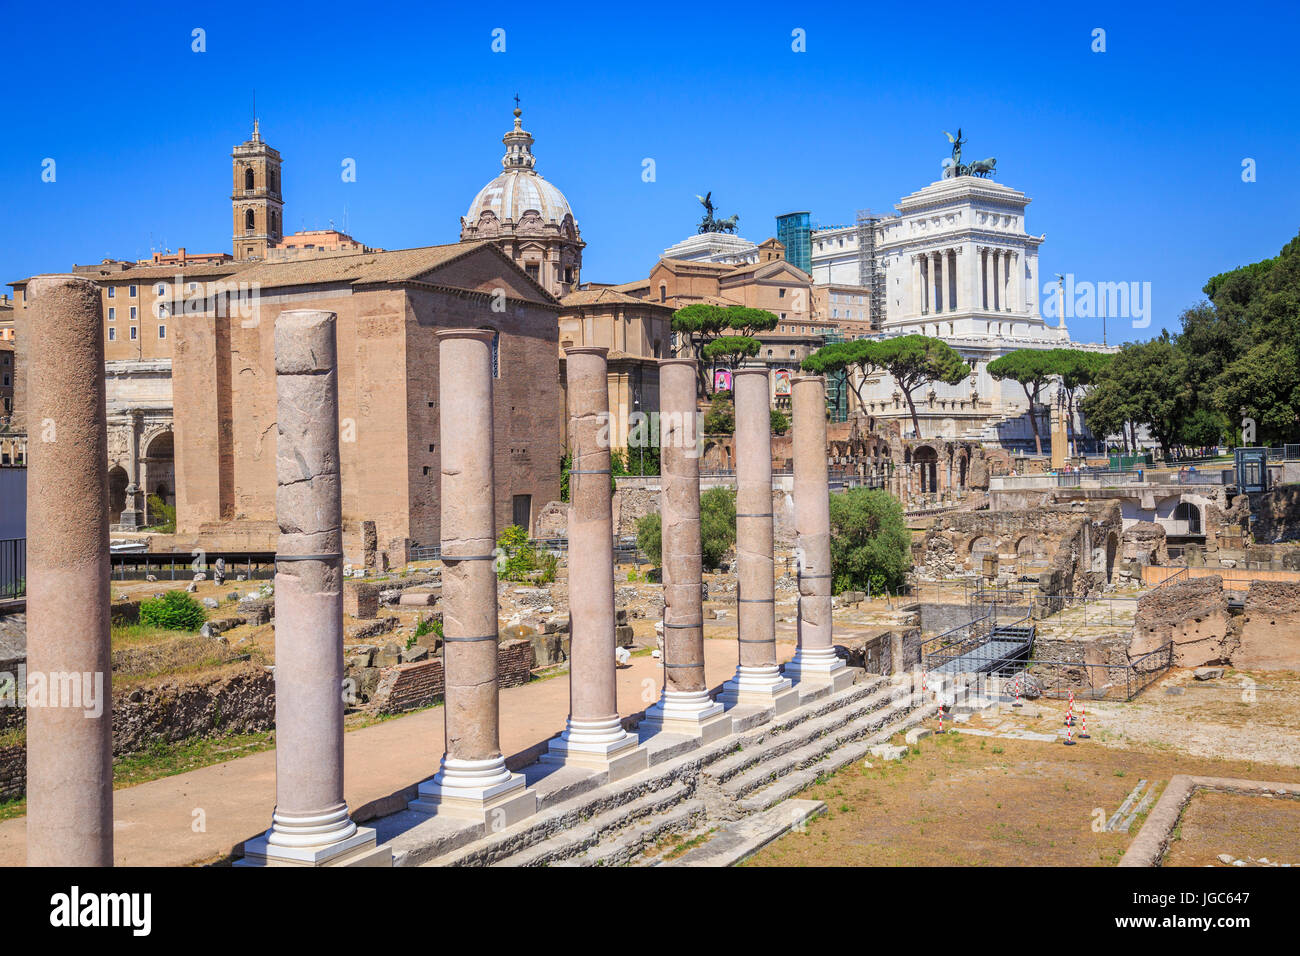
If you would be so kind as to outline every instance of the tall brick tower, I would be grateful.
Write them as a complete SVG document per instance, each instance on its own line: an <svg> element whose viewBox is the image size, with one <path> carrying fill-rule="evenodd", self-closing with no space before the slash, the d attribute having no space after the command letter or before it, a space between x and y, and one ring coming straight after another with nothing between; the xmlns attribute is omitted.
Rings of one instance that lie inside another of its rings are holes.
<svg viewBox="0 0 1300 956"><path fill-rule="evenodd" d="M234 147L232 154L233 176L232 204L233 210L233 254L236 259L266 258L267 249L277 245L283 238L281 179L281 158L278 151L262 142L256 118L251 140Z"/></svg>

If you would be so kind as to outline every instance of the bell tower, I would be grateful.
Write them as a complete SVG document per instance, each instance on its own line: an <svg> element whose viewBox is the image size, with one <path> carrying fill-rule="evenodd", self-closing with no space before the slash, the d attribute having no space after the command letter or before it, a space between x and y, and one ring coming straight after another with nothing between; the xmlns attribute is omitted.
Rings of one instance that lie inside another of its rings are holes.
<svg viewBox="0 0 1300 956"><path fill-rule="evenodd" d="M281 179L281 155L261 140L258 122L255 118L252 139L234 147L232 154L233 170L232 208L233 214L233 254L236 260L266 259L268 249L275 247L283 238Z"/></svg>

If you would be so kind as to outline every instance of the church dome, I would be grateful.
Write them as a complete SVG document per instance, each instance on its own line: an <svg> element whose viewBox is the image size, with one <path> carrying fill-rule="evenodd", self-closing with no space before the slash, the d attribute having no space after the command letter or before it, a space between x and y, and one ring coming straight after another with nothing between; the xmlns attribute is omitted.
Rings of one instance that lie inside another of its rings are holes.
<svg viewBox="0 0 1300 956"><path fill-rule="evenodd" d="M521 125L521 109L515 108L514 128L502 138L507 150L502 160L504 171L481 189L472 202L464 220L465 226L477 225L487 212L500 223L508 219L518 225L530 213L536 213L542 224L563 223L566 218L573 219L573 214L568 202L560 190L536 172L534 168L536 160L531 150L534 139Z"/></svg>

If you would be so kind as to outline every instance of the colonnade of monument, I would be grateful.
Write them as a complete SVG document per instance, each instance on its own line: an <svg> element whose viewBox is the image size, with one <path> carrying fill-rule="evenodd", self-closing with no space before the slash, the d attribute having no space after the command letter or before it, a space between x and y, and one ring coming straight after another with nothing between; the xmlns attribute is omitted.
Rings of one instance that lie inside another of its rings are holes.
<svg viewBox="0 0 1300 956"><path fill-rule="evenodd" d="M633 735L624 728L617 704L610 449L601 436L609 415L605 348L566 349L572 462L569 511L570 715L542 761L583 767L615 781L648 766L647 740L657 733L687 734L708 742L732 732L732 708L754 706L782 713L798 704L798 685L845 687L853 678L832 646L830 542L824 380L801 375L793 378L794 500L799 569L798 650L793 660L780 667L776 651L770 433L766 370L742 369L735 376L739 665L714 699L705 676L695 360L671 359L660 363L662 560L664 597L663 688ZM389 860L371 829L355 825L344 798L342 551L335 313L316 310L281 311L274 332L278 428L276 452L278 543L275 585L276 801L268 831L245 845L244 865L347 865ZM32 422L54 423L58 438L31 447L29 491L29 674L87 673L102 681L102 701L110 700L109 566L102 319L98 288L83 277L37 277L30 287L33 338L46 345L33 359ZM536 812L537 798L521 774L509 770L500 747L494 501L491 342L491 331L449 328L438 332L439 363L445 752L437 772L420 785L411 809L500 828ZM112 864L111 708L93 716L64 700L28 701L28 860L32 864L85 866Z"/></svg>
<svg viewBox="0 0 1300 956"><path fill-rule="evenodd" d="M935 315L951 311L977 309L991 311L1018 312L1023 308L1021 283L1017 281L1022 256L1017 250L976 246L974 260L962 254L964 247L950 247L912 255L912 301L914 315Z"/></svg>

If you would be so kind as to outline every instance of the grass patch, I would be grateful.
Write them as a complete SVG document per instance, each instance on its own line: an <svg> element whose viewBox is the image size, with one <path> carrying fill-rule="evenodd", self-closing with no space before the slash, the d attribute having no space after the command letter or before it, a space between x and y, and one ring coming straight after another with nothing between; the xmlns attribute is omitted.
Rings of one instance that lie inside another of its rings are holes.
<svg viewBox="0 0 1300 956"><path fill-rule="evenodd" d="M114 788L119 789L208 766L274 748L275 742L274 731L259 732L171 744L159 741L146 751L117 758L114 762Z"/></svg>

